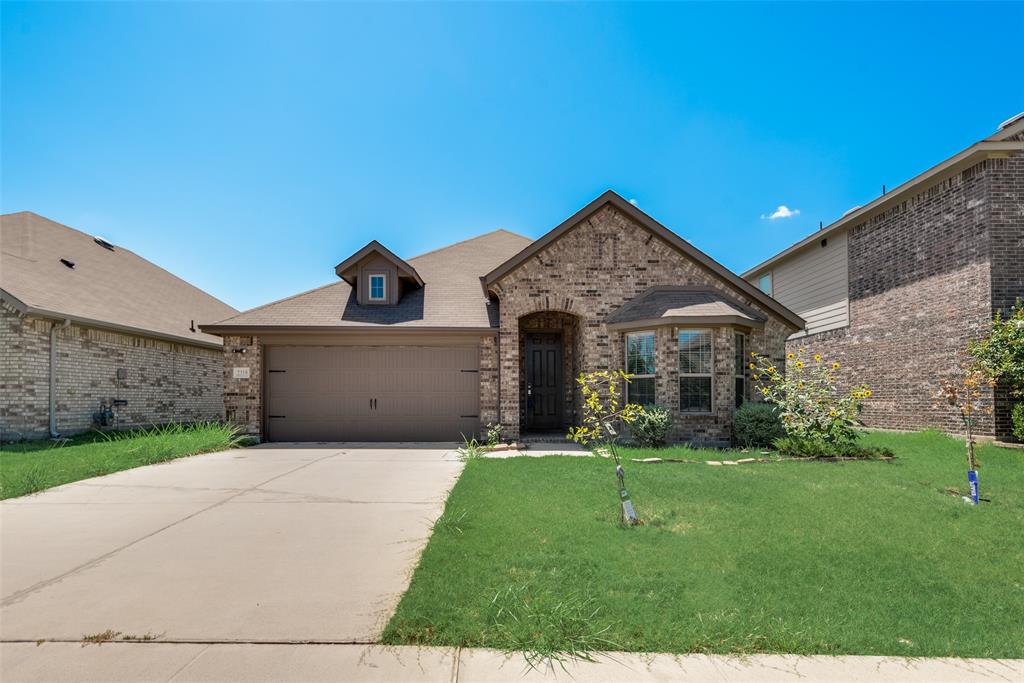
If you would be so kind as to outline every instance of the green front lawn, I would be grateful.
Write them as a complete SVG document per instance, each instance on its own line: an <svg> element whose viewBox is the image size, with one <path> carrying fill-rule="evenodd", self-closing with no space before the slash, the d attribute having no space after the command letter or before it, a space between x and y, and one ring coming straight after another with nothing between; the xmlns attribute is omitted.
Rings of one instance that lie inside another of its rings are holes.
<svg viewBox="0 0 1024 683"><path fill-rule="evenodd" d="M893 448L896 461L750 463L737 466L625 463L628 487L646 526L627 529L617 526L618 509L611 462L600 458L560 457L471 460L454 489L408 589L382 637L385 643L480 646L543 652L600 649L639 651L734 653L773 652L921 656L1024 657L1024 451L982 446L981 495L992 500L975 508L944 492L947 486L966 490L963 444L938 433L867 434L864 442Z"/></svg>
<svg viewBox="0 0 1024 683"><path fill-rule="evenodd" d="M60 445L50 440L42 440L0 445L0 499L16 497L74 481L190 455L227 449L239 444L234 428L215 423L206 423L187 426L173 425L145 430L105 434L91 433L75 437Z"/></svg>

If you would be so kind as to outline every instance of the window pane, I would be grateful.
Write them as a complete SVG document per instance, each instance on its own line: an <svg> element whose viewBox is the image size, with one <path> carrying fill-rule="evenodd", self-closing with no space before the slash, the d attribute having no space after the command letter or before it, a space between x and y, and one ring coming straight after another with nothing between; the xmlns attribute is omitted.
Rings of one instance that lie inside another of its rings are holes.
<svg viewBox="0 0 1024 683"><path fill-rule="evenodd" d="M626 337L627 344L626 369L627 374L646 375L655 373L654 333L643 333L641 334L631 334Z"/></svg>
<svg viewBox="0 0 1024 683"><path fill-rule="evenodd" d="M699 412L706 413L711 412L711 377L680 377L680 412Z"/></svg>
<svg viewBox="0 0 1024 683"><path fill-rule="evenodd" d="M655 405L655 378L632 378L627 386L627 399L629 403L636 403L646 407Z"/></svg>
<svg viewBox="0 0 1024 683"><path fill-rule="evenodd" d="M736 333L735 338L735 347L736 351L735 356L735 373L738 377L744 375L747 361L746 344L746 335L740 333Z"/></svg>
<svg viewBox="0 0 1024 683"><path fill-rule="evenodd" d="M370 298L376 299L380 299L384 297L384 276L371 276L370 281L371 284L370 289Z"/></svg>
<svg viewBox="0 0 1024 683"><path fill-rule="evenodd" d="M744 377L735 377L735 406L740 407L746 399L746 391L745 393L746 382Z"/></svg>
<svg viewBox="0 0 1024 683"><path fill-rule="evenodd" d="M711 332L706 330L683 330L678 333L680 372L686 374L712 374L712 341Z"/></svg>
<svg viewBox="0 0 1024 683"><path fill-rule="evenodd" d="M758 286L765 294L772 295L772 273L767 273L759 278Z"/></svg>

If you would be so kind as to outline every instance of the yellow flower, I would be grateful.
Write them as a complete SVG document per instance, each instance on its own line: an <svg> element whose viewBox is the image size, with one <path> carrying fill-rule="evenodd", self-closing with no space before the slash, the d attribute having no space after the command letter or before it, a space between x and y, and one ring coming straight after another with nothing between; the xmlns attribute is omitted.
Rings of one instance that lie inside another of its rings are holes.
<svg viewBox="0 0 1024 683"><path fill-rule="evenodd" d="M766 387L762 387L761 390L762 394L766 395L769 393L769 389Z"/></svg>
<svg viewBox="0 0 1024 683"><path fill-rule="evenodd" d="M839 362L833 362L831 367L835 370L835 369L839 369L841 367Z"/></svg>
<svg viewBox="0 0 1024 683"><path fill-rule="evenodd" d="M767 372L771 374L773 374L776 372L776 368L774 366L770 366L767 368Z"/></svg>
<svg viewBox="0 0 1024 683"><path fill-rule="evenodd" d="M757 355L756 352L752 351L750 354L752 358L753 356L755 359Z"/></svg>
<svg viewBox="0 0 1024 683"><path fill-rule="evenodd" d="M813 357L816 362L820 362L821 361L821 357L820 354L815 353Z"/></svg>
<svg viewBox="0 0 1024 683"><path fill-rule="evenodd" d="M792 360L795 356L792 352L786 354L786 358Z"/></svg>
<svg viewBox="0 0 1024 683"><path fill-rule="evenodd" d="M756 367L755 363L750 363L749 366L750 369L755 369Z"/></svg>
<svg viewBox="0 0 1024 683"><path fill-rule="evenodd" d="M752 377L754 380L758 380L759 376L757 374L753 374Z"/></svg>
<svg viewBox="0 0 1024 683"><path fill-rule="evenodd" d="M864 397L868 397L872 396L872 391L868 389L866 389L863 393Z"/></svg>
<svg viewBox="0 0 1024 683"><path fill-rule="evenodd" d="M834 417L838 416L837 410L833 409L829 412L830 417Z"/></svg>
<svg viewBox="0 0 1024 683"><path fill-rule="evenodd" d="M805 352L805 348L801 347L799 349L799 353L801 353L801 354Z"/></svg>
<svg viewBox="0 0 1024 683"><path fill-rule="evenodd" d="M797 362L796 360L795 367L799 369L800 369L804 367L804 363L802 360L798 360Z"/></svg>

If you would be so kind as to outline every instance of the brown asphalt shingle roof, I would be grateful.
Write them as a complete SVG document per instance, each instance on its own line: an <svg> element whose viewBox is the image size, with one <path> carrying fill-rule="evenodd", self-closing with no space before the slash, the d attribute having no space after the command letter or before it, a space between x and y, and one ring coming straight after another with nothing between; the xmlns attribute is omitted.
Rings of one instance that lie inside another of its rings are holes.
<svg viewBox="0 0 1024 683"><path fill-rule="evenodd" d="M684 323L690 320L721 320L730 319L734 322L759 326L766 320L765 316L716 290L706 288L659 286L646 291L610 315L608 321L612 325L640 322L653 324Z"/></svg>
<svg viewBox="0 0 1024 683"><path fill-rule="evenodd" d="M531 243L531 239L503 230L498 230L406 260L425 281L423 287L404 294L396 306L358 306L353 288L343 280L247 311L217 323L204 325L203 329L227 332L232 328L288 327L297 328L379 327L386 328L484 328L496 325L496 311L485 296L480 278Z"/></svg>
<svg viewBox="0 0 1024 683"><path fill-rule="evenodd" d="M20 212L0 216L0 294L4 300L22 313L68 318L100 327L135 331L143 335L208 345L222 345L220 337L189 330L193 320L197 328L201 322L220 319L238 312L230 306L119 245L110 250L98 244L92 236L30 212ZM74 263L74 268L65 267L61 258Z"/></svg>

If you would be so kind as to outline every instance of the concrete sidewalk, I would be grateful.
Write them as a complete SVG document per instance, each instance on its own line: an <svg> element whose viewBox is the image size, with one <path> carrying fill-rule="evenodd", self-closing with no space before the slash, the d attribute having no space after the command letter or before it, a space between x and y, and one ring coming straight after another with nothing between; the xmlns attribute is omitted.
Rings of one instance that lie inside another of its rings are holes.
<svg viewBox="0 0 1024 683"><path fill-rule="evenodd" d="M180 683L202 681L323 681L472 683L562 681L578 683L612 683L684 681L723 683L845 682L966 683L977 681L1024 682L1024 660L911 659L892 657L763 655L744 657L693 655L682 656L611 653L600 656L597 662L574 661L541 670L531 669L520 655L510 657L492 650L344 645L108 643L97 645L47 643L0 643L0 663L4 683L48 681L152 681Z"/></svg>

